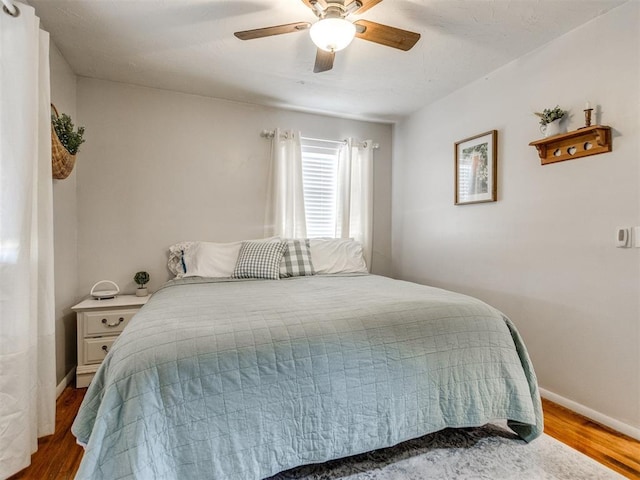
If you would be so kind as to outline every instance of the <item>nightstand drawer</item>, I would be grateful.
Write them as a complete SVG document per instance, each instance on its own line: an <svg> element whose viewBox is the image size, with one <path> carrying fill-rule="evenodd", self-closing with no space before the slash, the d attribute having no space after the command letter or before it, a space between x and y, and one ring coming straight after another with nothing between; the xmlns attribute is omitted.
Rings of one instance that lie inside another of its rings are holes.
<svg viewBox="0 0 640 480"><path fill-rule="evenodd" d="M117 334L121 332L129 321L138 310L120 310L122 311L106 312L85 312L85 335L89 336L108 335Z"/></svg>
<svg viewBox="0 0 640 480"><path fill-rule="evenodd" d="M87 387L116 339L121 333L134 315L143 307L151 296L139 297L135 295L120 295L111 299L98 300L91 298L86 299L71 308L77 313L77 357L78 365L76 371L76 387L81 388Z"/></svg>
<svg viewBox="0 0 640 480"><path fill-rule="evenodd" d="M110 349L117 337L102 337L100 338L89 338L84 340L84 349L85 355L84 364L101 363Z"/></svg>

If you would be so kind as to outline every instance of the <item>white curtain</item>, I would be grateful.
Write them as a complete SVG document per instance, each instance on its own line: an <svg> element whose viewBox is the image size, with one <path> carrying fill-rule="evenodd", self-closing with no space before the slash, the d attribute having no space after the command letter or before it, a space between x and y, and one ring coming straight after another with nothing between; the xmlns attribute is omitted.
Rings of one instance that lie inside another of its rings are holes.
<svg viewBox="0 0 640 480"><path fill-rule="evenodd" d="M347 139L346 144L340 149L338 168L337 199L337 238L352 238L362 243L366 264L371 270L372 252L373 198L373 145L371 139L360 143L352 139Z"/></svg>
<svg viewBox="0 0 640 480"><path fill-rule="evenodd" d="M56 396L54 320L52 187L50 126L49 35L39 29L39 21L32 7L17 3L20 13L17 17L10 16L0 8L0 478L5 478L30 464L30 456L37 448L37 437L54 433Z"/></svg>
<svg viewBox="0 0 640 480"><path fill-rule="evenodd" d="M271 162L265 224L265 236L279 235L284 238L306 238L306 226L302 170L302 155L299 132L276 129L272 140Z"/></svg>

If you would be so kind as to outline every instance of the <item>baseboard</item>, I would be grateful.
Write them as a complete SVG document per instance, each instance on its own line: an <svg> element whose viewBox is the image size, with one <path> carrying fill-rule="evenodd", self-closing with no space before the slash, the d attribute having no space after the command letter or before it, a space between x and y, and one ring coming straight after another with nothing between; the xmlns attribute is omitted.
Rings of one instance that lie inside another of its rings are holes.
<svg viewBox="0 0 640 480"><path fill-rule="evenodd" d="M58 398L63 392L67 385L68 385L73 382L74 376L75 378L75 372L76 368L74 367L73 367L56 387L56 398Z"/></svg>
<svg viewBox="0 0 640 480"><path fill-rule="evenodd" d="M616 431L638 440L640 440L640 428L632 426L603 414L583 405L542 388L539 389L542 397L606 426Z"/></svg>

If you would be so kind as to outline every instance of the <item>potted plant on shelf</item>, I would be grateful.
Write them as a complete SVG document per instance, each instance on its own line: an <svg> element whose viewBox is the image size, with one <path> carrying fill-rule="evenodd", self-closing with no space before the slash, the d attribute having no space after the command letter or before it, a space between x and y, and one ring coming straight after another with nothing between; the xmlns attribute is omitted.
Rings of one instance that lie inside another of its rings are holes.
<svg viewBox="0 0 640 480"><path fill-rule="evenodd" d="M140 271L135 274L134 279L135 283L138 285L138 289L136 291L136 296L143 297L148 295L147 287L146 289L145 286L150 280L150 275L144 271Z"/></svg>
<svg viewBox="0 0 640 480"><path fill-rule="evenodd" d="M540 118L540 129L545 138L561 133L561 127L560 123L567 113L567 112L563 110L557 105L552 109L544 109L542 113L536 112L534 114Z"/></svg>

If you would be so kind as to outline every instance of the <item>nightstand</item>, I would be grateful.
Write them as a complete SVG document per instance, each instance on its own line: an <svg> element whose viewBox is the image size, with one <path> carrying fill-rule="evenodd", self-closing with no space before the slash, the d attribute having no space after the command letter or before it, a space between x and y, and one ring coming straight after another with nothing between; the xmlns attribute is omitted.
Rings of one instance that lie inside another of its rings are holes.
<svg viewBox="0 0 640 480"><path fill-rule="evenodd" d="M120 295L112 299L97 300L92 298L87 299L72 307L77 314L77 355L76 388L82 388L88 386L114 341L123 330L130 320L148 300L151 296L139 297L132 295Z"/></svg>

